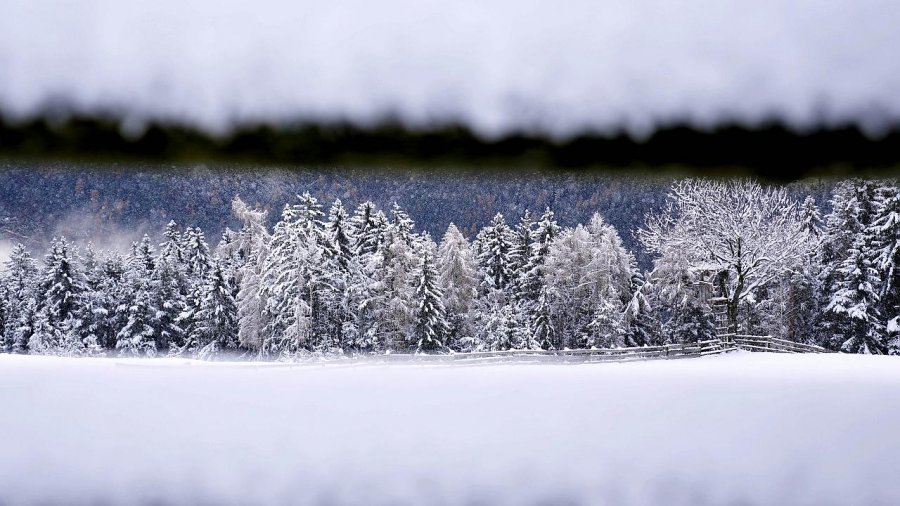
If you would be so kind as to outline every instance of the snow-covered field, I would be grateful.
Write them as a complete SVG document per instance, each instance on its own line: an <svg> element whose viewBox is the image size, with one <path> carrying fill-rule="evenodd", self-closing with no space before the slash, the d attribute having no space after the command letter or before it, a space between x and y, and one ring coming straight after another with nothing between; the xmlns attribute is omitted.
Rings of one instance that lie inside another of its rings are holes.
<svg viewBox="0 0 900 506"><path fill-rule="evenodd" d="M900 504L900 360L888 357L754 354L738 352L726 356L619 364L553 365L348 365L212 364L174 360L73 359L0 355L0 504L60 503L423 504Z"/></svg>

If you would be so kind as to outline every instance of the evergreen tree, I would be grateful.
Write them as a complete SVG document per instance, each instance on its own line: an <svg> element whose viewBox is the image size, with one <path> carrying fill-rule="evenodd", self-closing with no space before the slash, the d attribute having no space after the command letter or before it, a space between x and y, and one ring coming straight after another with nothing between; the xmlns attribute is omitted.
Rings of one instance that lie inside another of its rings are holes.
<svg viewBox="0 0 900 506"><path fill-rule="evenodd" d="M9 293L2 276L0 276L0 353L9 353L12 349L12 338L7 338L5 322L7 319L7 314L9 303Z"/></svg>
<svg viewBox="0 0 900 506"><path fill-rule="evenodd" d="M900 329L897 324L900 313L900 192L895 181L883 182L879 189L875 217L867 232L872 239L872 247L873 267L879 272L879 301L878 310L887 325L889 334L889 353L900 354Z"/></svg>
<svg viewBox="0 0 900 506"><path fill-rule="evenodd" d="M399 238L405 242L407 246L413 246L413 237L414 222L405 211L400 207L398 203L394 202L391 209L391 219L390 224L392 233L396 234Z"/></svg>
<svg viewBox="0 0 900 506"><path fill-rule="evenodd" d="M807 196L801 205L800 210L802 228L810 237L819 237L822 233L821 225L822 221L820 212L812 196Z"/></svg>
<svg viewBox="0 0 900 506"><path fill-rule="evenodd" d="M865 251L865 238L859 235L849 250L847 257L836 270L836 290L825 309L832 323L831 329L840 329L842 340L839 347L842 351L850 353L883 354L887 352L882 333L883 328L878 311L878 303L879 299L877 291L878 275Z"/></svg>
<svg viewBox="0 0 900 506"><path fill-rule="evenodd" d="M420 352L429 352L443 349L450 330L446 317L446 313L442 298L442 294L437 282L438 277L431 252L425 249L417 275L417 283L415 289L415 294L418 305L418 311L415 328L416 350Z"/></svg>
<svg viewBox="0 0 900 506"><path fill-rule="evenodd" d="M156 336L157 332L154 326L155 315L153 290L149 276L134 276L131 280L131 288L125 313L127 320L125 324L117 334L116 339L116 348L120 355L139 356L156 356Z"/></svg>
<svg viewBox="0 0 900 506"><path fill-rule="evenodd" d="M613 348L622 346L626 329L624 321L624 315L615 290L609 283L605 296L600 299L591 321L588 325L589 333L586 338L582 338L577 344L579 348Z"/></svg>
<svg viewBox="0 0 900 506"><path fill-rule="evenodd" d="M412 348L416 342L415 335L415 321L416 311L414 283L418 260L416 252L404 239L402 234L389 231L388 242L374 257L373 283L371 289L371 301L373 314L378 326L371 330L376 349L383 349L387 351L397 351Z"/></svg>
<svg viewBox="0 0 900 506"><path fill-rule="evenodd" d="M38 317L43 335L32 335L29 347L41 353L56 351L65 355L78 355L86 350L81 338L81 322L79 318L84 314L84 297L85 288L83 273L79 270L76 261L78 252L64 237L52 240L49 252L45 258L45 266L41 281L38 287ZM35 343L33 347L31 341Z"/></svg>
<svg viewBox="0 0 900 506"><path fill-rule="evenodd" d="M289 356L311 346L313 329L312 312L307 294L308 282L310 276L309 265L318 258L309 258L317 253L312 248L316 242L308 237L306 214L297 206L285 206L281 219L275 226L264 262L260 295L265 304L263 315L266 321L261 348L263 354L271 356Z"/></svg>
<svg viewBox="0 0 900 506"><path fill-rule="evenodd" d="M452 222L448 227L438 249L437 257L438 285L444 295L447 318L450 325L450 341L449 346L454 349L458 348L457 340L473 336L472 319L472 314L474 310L478 284L477 265L468 241Z"/></svg>
<svg viewBox="0 0 900 506"><path fill-rule="evenodd" d="M184 273L193 292L196 287L202 285L211 266L212 262L211 252L202 230L196 227L188 227L182 236L182 242L181 249L185 268Z"/></svg>
<svg viewBox="0 0 900 506"><path fill-rule="evenodd" d="M690 303L680 311L679 311L672 326L672 338L675 342L684 343L694 343L701 341L715 339L717 336L716 328L712 316L708 310L698 303Z"/></svg>
<svg viewBox="0 0 900 506"><path fill-rule="evenodd" d="M533 311L531 315L533 332L532 340L538 348L548 350L554 348L554 343L558 342L552 318L551 309L550 291L544 286L541 291Z"/></svg>
<svg viewBox="0 0 900 506"><path fill-rule="evenodd" d="M122 355L138 356L142 355L153 356L157 354L157 338L159 333L156 326L157 314L156 306L157 288L153 275L156 269L155 253L148 236L144 235L140 243L133 243L131 252L126 260L127 270L124 277L127 289L123 314L125 322L116 335L116 350Z"/></svg>
<svg viewBox="0 0 900 506"><path fill-rule="evenodd" d="M81 329L86 352L99 355L106 346L108 335L108 322L109 318L108 309L109 304L104 289L102 265L98 259L92 245L88 243L82 261L85 282L84 303L82 307L82 314L78 317L81 322Z"/></svg>
<svg viewBox="0 0 900 506"><path fill-rule="evenodd" d="M531 249L531 257L521 273L520 290L523 298L536 300L542 289L544 272L543 267L551 246L561 232L561 229L555 220L553 211L547 208L536 225L536 229L532 235L534 243Z"/></svg>
<svg viewBox="0 0 900 506"><path fill-rule="evenodd" d="M498 305L496 310L487 315L484 327L484 343L486 348L491 351L503 351L515 349L524 349L531 340L529 334L530 329L520 314L515 309L513 303L505 303Z"/></svg>
<svg viewBox="0 0 900 506"><path fill-rule="evenodd" d="M384 214L377 210L376 206L371 201L366 201L358 206L350 222L354 239L353 249L357 255L364 256L375 254L383 240L387 222Z"/></svg>
<svg viewBox="0 0 900 506"><path fill-rule="evenodd" d="M160 258L165 260L172 265L182 265L184 262L184 250L183 252L184 241L175 221L171 220L167 224L164 231L164 236L165 240L160 246Z"/></svg>
<svg viewBox="0 0 900 506"><path fill-rule="evenodd" d="M4 265L4 274L2 281L6 288L6 305L4 318L0 322L3 326L3 334L10 351L14 353L27 353L28 343L34 331L34 319L37 305L35 288L37 284L38 270L36 263L23 245L19 243L14 246L8 259Z"/></svg>
<svg viewBox="0 0 900 506"><path fill-rule="evenodd" d="M661 344L661 330L660 325L645 294L649 287L640 275L635 291L625 309L624 322L625 326L624 345L628 347L644 346Z"/></svg>
<svg viewBox="0 0 900 506"><path fill-rule="evenodd" d="M529 211L526 209L523 215L513 231L512 236L512 244L510 252L510 264L514 296L518 299L524 297L526 276L533 251L534 236L536 232L536 224L532 218Z"/></svg>
<svg viewBox="0 0 900 506"><path fill-rule="evenodd" d="M480 231L477 238L479 246L479 253L477 259L483 273L482 286L487 289L505 290L509 284L513 275L511 259L512 241L511 243L512 232L505 222L503 215L498 213L489 225Z"/></svg>
<svg viewBox="0 0 900 506"><path fill-rule="evenodd" d="M165 353L183 348L186 342L187 332L190 321L187 316L191 313L187 296L187 289L186 282L178 266L172 263L175 257L159 256L150 283L153 288L152 299L152 307L154 311L153 324L153 339L156 344L156 348L159 353Z"/></svg>
<svg viewBox="0 0 900 506"><path fill-rule="evenodd" d="M195 323L190 337L191 347L195 349L198 358L205 359L215 358L223 352L237 348L238 340L237 306L233 297L233 290L220 262L214 261L203 288L199 306L195 316Z"/></svg>
<svg viewBox="0 0 900 506"><path fill-rule="evenodd" d="M244 224L241 233L242 242L240 249L245 257L245 263L239 268L236 278L238 286L236 301L238 312L238 338L241 345L254 349L259 349L265 337L265 329L267 325L265 290L263 285L265 270L270 249L270 235L266 227L267 212L260 210L252 209L237 196L232 203L232 209L235 215Z"/></svg>
<svg viewBox="0 0 900 506"><path fill-rule="evenodd" d="M328 340L333 350L343 350L346 339L356 339L355 331L346 326L355 320L352 305L353 296L350 289L351 277L351 268L355 268L353 247L354 239L350 234L352 229L348 223L347 214L340 200L336 200L330 209L327 230L330 246L325 250L328 255L322 274L322 281L324 286L323 305L327 308L326 325L325 331L330 335ZM349 331L350 336L345 336L345 331Z"/></svg>

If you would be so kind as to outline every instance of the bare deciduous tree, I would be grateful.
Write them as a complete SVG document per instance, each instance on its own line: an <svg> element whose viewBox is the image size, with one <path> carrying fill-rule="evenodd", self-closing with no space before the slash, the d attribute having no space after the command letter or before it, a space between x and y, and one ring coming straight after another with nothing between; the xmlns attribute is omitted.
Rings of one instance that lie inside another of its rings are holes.
<svg viewBox="0 0 900 506"><path fill-rule="evenodd" d="M668 204L661 213L648 215L645 227L637 232L638 238L649 251L666 260L681 260L692 269L709 271L718 273L716 281L722 296L726 297L729 328L733 332L737 331L738 309L742 300L777 277L803 258L804 254L814 246L809 240L799 216L797 204L780 188L769 188L752 181L726 182L697 179L689 179L674 183L670 191Z"/></svg>

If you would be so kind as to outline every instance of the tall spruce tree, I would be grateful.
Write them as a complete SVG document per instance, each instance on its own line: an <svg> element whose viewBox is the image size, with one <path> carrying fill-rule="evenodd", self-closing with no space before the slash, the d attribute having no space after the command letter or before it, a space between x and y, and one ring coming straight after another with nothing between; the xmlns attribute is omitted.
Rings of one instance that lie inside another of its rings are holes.
<svg viewBox="0 0 900 506"><path fill-rule="evenodd" d="M196 350L197 357L203 359L213 359L225 352L236 350L238 343L238 335L237 308L233 295L233 289L220 261L216 259L213 263L202 289L202 294L196 314L190 338L192 345Z"/></svg>
<svg viewBox="0 0 900 506"><path fill-rule="evenodd" d="M449 346L454 349L459 346L457 341L467 337L471 337L474 333L472 316L478 291L478 269L474 255L468 242L456 226L452 222L448 227L438 249L437 258L438 284L444 296L447 318L450 325L450 341Z"/></svg>
<svg viewBox="0 0 900 506"><path fill-rule="evenodd" d="M878 309L879 296L877 292L878 274L865 250L865 238L859 235L850 248L848 256L835 271L837 290L831 297L825 311L841 324L839 333L841 337L840 348L843 352L869 354L883 354L888 351L882 335L883 330Z"/></svg>
<svg viewBox="0 0 900 506"><path fill-rule="evenodd" d="M82 341L80 316L84 314L84 295L86 290L83 274L77 266L77 250L63 237L53 239L48 253L45 258L45 266L38 289L37 319L39 324L29 341L29 350L39 353L51 353L55 352L65 355L79 355L85 351L85 345Z"/></svg>
<svg viewBox="0 0 900 506"><path fill-rule="evenodd" d="M450 329L446 316L446 311L442 299L443 295L438 284L438 276L435 266L433 255L426 247L422 253L420 266L416 274L415 301L418 306L415 328L416 352L432 352L444 349Z"/></svg>
<svg viewBox="0 0 900 506"><path fill-rule="evenodd" d="M26 353L28 349L28 344L34 329L34 319L37 305L36 294L36 288L39 268L23 244L18 243L13 248L8 259L4 265L4 275L2 281L6 287L6 306L4 318L0 323L4 326L3 334L8 345L8 349L14 353Z"/></svg>

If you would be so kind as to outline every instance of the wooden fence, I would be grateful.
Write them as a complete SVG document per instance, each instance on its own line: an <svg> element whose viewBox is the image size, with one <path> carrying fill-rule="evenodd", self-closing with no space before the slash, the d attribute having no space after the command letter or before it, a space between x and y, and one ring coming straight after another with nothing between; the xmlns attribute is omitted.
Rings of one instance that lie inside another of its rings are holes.
<svg viewBox="0 0 900 506"><path fill-rule="evenodd" d="M830 351L819 346L801 343L768 336L758 336L734 334L723 334L720 337L726 347L735 348L756 352L797 353L827 353Z"/></svg>
<svg viewBox="0 0 900 506"><path fill-rule="evenodd" d="M756 336L727 334L715 339L689 343L636 347L592 349L552 350L515 350L438 354L393 354L379 355L373 358L381 362L464 363L534 362L571 363L602 362L624 362L641 360L690 358L723 353L737 349L758 352L797 353L823 353L828 351L817 346L794 342L768 336Z"/></svg>

